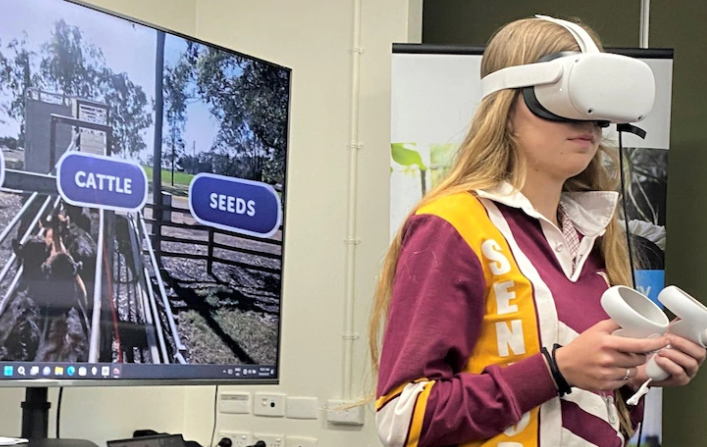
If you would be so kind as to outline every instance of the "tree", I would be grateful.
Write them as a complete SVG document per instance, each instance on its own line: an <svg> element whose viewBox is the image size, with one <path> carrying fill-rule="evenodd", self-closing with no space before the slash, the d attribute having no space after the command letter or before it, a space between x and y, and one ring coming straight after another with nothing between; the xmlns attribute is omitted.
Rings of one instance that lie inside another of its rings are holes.
<svg viewBox="0 0 707 447"><path fill-rule="evenodd" d="M170 152L167 156L170 161L172 179L172 185L174 185L174 174L175 166L179 159L183 157L185 148L185 143L182 137L186 124L186 112L188 100L194 99L188 90L191 81L193 77L193 68L184 54L173 67L166 67L163 83L166 119L168 128L167 131L168 136L164 139L164 143L170 148Z"/></svg>
<svg viewBox="0 0 707 447"><path fill-rule="evenodd" d="M271 155L258 139L252 136L249 138L242 137L234 146L223 140L220 134L214 143L211 153L213 161L213 172L218 174L253 180L262 180L264 169L268 159Z"/></svg>
<svg viewBox="0 0 707 447"><path fill-rule="evenodd" d="M223 148L229 147L242 154L238 158L243 161L243 151L251 150L250 156L264 159L259 180L271 183L284 183L284 164L286 147L288 103L289 99L289 81L286 71L278 67L214 49L208 48L199 55L197 81L198 92L211 107L211 113L221 121L217 142L217 146Z"/></svg>
<svg viewBox="0 0 707 447"><path fill-rule="evenodd" d="M100 97L101 75L105 69L105 60L102 51L94 45L84 41L81 30L77 27L68 25L64 20L58 20L55 25L48 42L42 45L43 58L40 64L42 76L46 83L54 90L68 96L76 96L89 99Z"/></svg>
<svg viewBox="0 0 707 447"><path fill-rule="evenodd" d="M112 128L112 142L111 153L119 154L125 152L131 155L138 153L147 147L140 134L152 125L153 121L152 115L148 110L148 99L142 87L135 85L128 77L126 73L114 73L109 69L105 68L99 78L102 92L98 100L108 104L110 111L109 123Z"/></svg>
<svg viewBox="0 0 707 447"><path fill-rule="evenodd" d="M4 90L10 94L10 99L0 106L8 116L20 123L20 131L18 137L18 145L24 148L25 142L25 94L29 88L39 87L43 84L40 74L34 68L34 60L37 54L27 49L27 36L25 32L21 40L14 39L9 42L6 48L12 54L9 58L0 54L0 85L4 86Z"/></svg>
<svg viewBox="0 0 707 447"><path fill-rule="evenodd" d="M86 42L79 27L69 25L60 19L55 25L48 42L42 45L42 59L40 65L42 78L47 87L59 93L105 103L109 108L109 124L112 128L111 153L123 153L134 154L144 149L146 146L140 134L152 124L152 117L148 107L148 99L142 88L131 81L126 73L116 73L107 67L102 51L92 43Z"/></svg>
<svg viewBox="0 0 707 447"><path fill-rule="evenodd" d="M242 94L250 128L264 146L270 149L263 174L263 181L281 184L284 182L284 166L286 154L288 106L289 98L289 80L286 72L280 68L274 66L248 60L244 68L242 76L238 78L237 87Z"/></svg>
<svg viewBox="0 0 707 447"><path fill-rule="evenodd" d="M171 169L172 177L172 185L174 184L173 179L175 169L178 171L184 166L180 164L185 154L185 141L180 136L175 139L170 138L163 138L164 147L169 148L169 151L164 151L163 160L165 167Z"/></svg>
<svg viewBox="0 0 707 447"><path fill-rule="evenodd" d="M185 155L181 158L180 162L185 172L189 174L195 174L203 172L212 173L213 171L212 152L203 152L196 155Z"/></svg>

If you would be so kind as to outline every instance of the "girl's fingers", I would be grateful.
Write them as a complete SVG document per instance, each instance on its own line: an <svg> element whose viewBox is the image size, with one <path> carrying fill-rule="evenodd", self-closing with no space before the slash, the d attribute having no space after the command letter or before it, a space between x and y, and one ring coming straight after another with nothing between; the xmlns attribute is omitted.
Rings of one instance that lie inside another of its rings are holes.
<svg viewBox="0 0 707 447"><path fill-rule="evenodd" d="M688 377L691 378L695 376L699 369L699 365L698 360L679 350L670 348L661 350L657 355L657 361L661 358L668 360L679 368L684 370Z"/></svg>
<svg viewBox="0 0 707 447"><path fill-rule="evenodd" d="M699 345L685 338L670 334L668 337L671 348L681 351L693 358L697 361L698 365L702 364L707 356L707 350Z"/></svg>

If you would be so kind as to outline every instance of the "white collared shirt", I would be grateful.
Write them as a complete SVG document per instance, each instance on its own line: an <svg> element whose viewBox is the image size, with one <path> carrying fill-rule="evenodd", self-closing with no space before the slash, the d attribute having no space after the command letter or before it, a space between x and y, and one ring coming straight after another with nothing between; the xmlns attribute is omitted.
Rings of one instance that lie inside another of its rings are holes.
<svg viewBox="0 0 707 447"><path fill-rule="evenodd" d="M585 261L592 250L596 239L604 234L615 212L619 197L618 191L563 192L560 201L568 217L577 231L583 235L575 260L573 259L562 231L552 222L536 210L528 199L508 182L504 182L495 188L487 190L476 190L478 197L488 199L507 206L521 210L529 216L539 220L544 235L560 264L567 278L574 282L578 279Z"/></svg>

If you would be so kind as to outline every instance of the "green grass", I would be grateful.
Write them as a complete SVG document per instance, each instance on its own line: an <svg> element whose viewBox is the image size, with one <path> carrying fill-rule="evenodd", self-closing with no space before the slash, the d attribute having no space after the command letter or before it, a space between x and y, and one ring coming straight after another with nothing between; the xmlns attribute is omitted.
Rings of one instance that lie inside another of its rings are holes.
<svg viewBox="0 0 707 447"><path fill-rule="evenodd" d="M189 174L175 171L174 174L174 184L179 185L188 186L194 176L193 174ZM172 177L171 171L163 169L162 172L162 185L171 185L171 181ZM145 171L150 184L152 181L153 169L147 166L142 166Z"/></svg>

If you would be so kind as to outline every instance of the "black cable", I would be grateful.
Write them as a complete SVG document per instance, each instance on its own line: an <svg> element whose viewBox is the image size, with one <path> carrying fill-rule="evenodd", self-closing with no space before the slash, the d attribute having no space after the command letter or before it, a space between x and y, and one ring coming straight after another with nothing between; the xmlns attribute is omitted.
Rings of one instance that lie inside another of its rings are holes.
<svg viewBox="0 0 707 447"><path fill-rule="evenodd" d="M627 204L627 198L624 174L624 169L623 164L624 153L622 141L622 131L619 130L618 134L619 142L619 158L620 180L621 193L626 235L628 247L631 276L632 288L635 289L636 285L632 246L631 235L629 227L629 218Z"/></svg>
<svg viewBox="0 0 707 447"><path fill-rule="evenodd" d="M210 444L209 447L213 447L214 443L217 425L218 403L218 397L219 385L216 385L215 388L214 398L213 419L213 424Z"/></svg>
<svg viewBox="0 0 707 447"><path fill-rule="evenodd" d="M59 390L57 405L56 416L56 439L60 439L60 425L61 411L63 395L63 391L64 391L63 387L60 387Z"/></svg>
<svg viewBox="0 0 707 447"><path fill-rule="evenodd" d="M619 158L620 180L623 210L628 248L631 273L632 288L636 288L635 272L634 268L633 255L631 236L629 228L629 218L627 208L627 199L624 174L623 163L624 151L622 141L622 131L618 130L619 148ZM639 424L639 429L637 443L637 447L641 447L643 428L644 424L642 420ZM645 408L644 410L644 416L645 414Z"/></svg>

